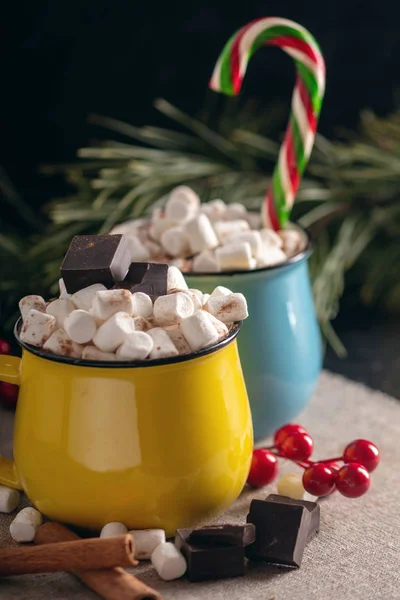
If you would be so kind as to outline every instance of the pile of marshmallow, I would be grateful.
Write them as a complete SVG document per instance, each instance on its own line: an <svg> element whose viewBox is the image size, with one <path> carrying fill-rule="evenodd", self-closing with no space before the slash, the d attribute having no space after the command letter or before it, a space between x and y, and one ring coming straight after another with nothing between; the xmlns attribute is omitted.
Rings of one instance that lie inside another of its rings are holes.
<svg viewBox="0 0 400 600"><path fill-rule="evenodd" d="M126 235L129 239L131 246L133 261L143 261L164 262L178 266L182 271L210 273L237 270L248 270L281 264L304 249L305 243L304 235L297 229L286 229L276 232L269 228L260 228L260 216L256 213L247 211L243 205L238 203L227 204L219 199L201 204L198 195L188 186L179 186L170 193L164 209L156 208L150 220L142 219L128 221L117 226L109 233Z"/></svg>
<svg viewBox="0 0 400 600"><path fill-rule="evenodd" d="M58 355L95 361L136 361L165 358L188 354L215 344L227 336L233 323L248 317L246 298L242 294L233 292L222 286L216 287L210 296L196 289L189 289L183 276L177 267L171 265L168 269L167 294L156 298L154 304L149 295L142 292L133 293L125 289L108 289L102 284L95 284L69 295L60 279L60 297L48 303L40 296L30 295L21 299L19 306L23 322L20 334L21 341Z"/></svg>

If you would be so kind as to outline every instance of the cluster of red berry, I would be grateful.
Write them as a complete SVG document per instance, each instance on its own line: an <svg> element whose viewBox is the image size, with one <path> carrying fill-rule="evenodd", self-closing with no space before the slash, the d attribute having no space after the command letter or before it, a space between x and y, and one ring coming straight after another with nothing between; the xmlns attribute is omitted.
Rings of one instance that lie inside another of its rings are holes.
<svg viewBox="0 0 400 600"><path fill-rule="evenodd" d="M0 382L0 401L5 405L11 407L15 407L17 401L19 389L17 385L9 383L4 382ZM9 343L5 340L0 338L0 355L7 355L11 353L11 347Z"/></svg>
<svg viewBox="0 0 400 600"><path fill-rule="evenodd" d="M305 490L315 496L327 496L336 489L342 494L350 498L355 498L361 496L370 488L370 473L378 466L380 458L378 449L372 442L362 439L357 439L346 446L342 456L314 462L310 460L314 445L313 440L304 428L296 424L287 424L278 429L274 436L274 446L254 450L248 482L252 487L261 487L270 483L276 478L279 469L277 457L280 457L291 460L304 469L302 481ZM341 468L337 463L339 462L345 463Z"/></svg>

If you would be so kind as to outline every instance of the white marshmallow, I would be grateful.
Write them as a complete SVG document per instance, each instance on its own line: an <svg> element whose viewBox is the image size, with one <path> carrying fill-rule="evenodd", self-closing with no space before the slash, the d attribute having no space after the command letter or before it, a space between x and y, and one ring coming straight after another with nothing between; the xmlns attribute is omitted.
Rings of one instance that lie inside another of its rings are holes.
<svg viewBox="0 0 400 600"><path fill-rule="evenodd" d="M19 491L7 487L0 484L0 513L10 513L16 509L20 501L20 495Z"/></svg>
<svg viewBox="0 0 400 600"><path fill-rule="evenodd" d="M223 339L228 333L228 327L223 322L218 319L213 315L211 313L207 312L209 318L216 329L218 333L219 337L219 340Z"/></svg>
<svg viewBox="0 0 400 600"><path fill-rule="evenodd" d="M166 539L165 531L161 529L146 529L144 530L132 530L128 532L133 536L135 552L135 559L140 560L147 560L151 559L152 554L159 544L165 543Z"/></svg>
<svg viewBox="0 0 400 600"><path fill-rule="evenodd" d="M146 319L146 318L139 316L133 318L134 330L137 331L143 331L145 332L153 327L153 324Z"/></svg>
<svg viewBox="0 0 400 600"><path fill-rule="evenodd" d="M56 319L51 315L32 309L30 309L26 317L20 335L21 340L27 343L41 348L46 341L56 329Z"/></svg>
<svg viewBox="0 0 400 600"><path fill-rule="evenodd" d="M170 326L166 328L166 330L169 336L180 354L188 354L192 351L186 340L181 330L179 325L175 326Z"/></svg>
<svg viewBox="0 0 400 600"><path fill-rule="evenodd" d="M233 293L227 296L220 296L210 297L204 308L211 314L224 323L229 323L245 319L248 317L247 302L243 294L239 293Z"/></svg>
<svg viewBox="0 0 400 600"><path fill-rule="evenodd" d="M59 297L61 298L68 297L70 296L67 291L66 288L63 278L60 278L59 281L59 293L60 291Z"/></svg>
<svg viewBox="0 0 400 600"><path fill-rule="evenodd" d="M19 307L23 321L25 321L28 314L31 309L41 312L46 312L46 304L44 300L41 296L35 295L29 295L22 298L19 302Z"/></svg>
<svg viewBox="0 0 400 600"><path fill-rule="evenodd" d="M218 246L218 239L208 217L204 214L200 214L186 223L186 232L189 238L190 249L193 254L200 252L207 249L212 249Z"/></svg>
<svg viewBox="0 0 400 600"><path fill-rule="evenodd" d="M160 217L162 218L157 218L153 219L149 228L149 234L151 238L155 241L159 243L162 235L165 231L172 227L177 225L177 222L170 219L164 217Z"/></svg>
<svg viewBox="0 0 400 600"><path fill-rule="evenodd" d="M86 360L110 362L112 361L116 361L117 359L115 354L110 352L103 352L94 346L90 345L83 348L82 358Z"/></svg>
<svg viewBox="0 0 400 600"><path fill-rule="evenodd" d="M198 211L200 206L200 201L198 196L192 189L187 186L179 186L174 189L171 192L165 207L165 214L166 218L180 222L184 222L194 217Z"/></svg>
<svg viewBox="0 0 400 600"><path fill-rule="evenodd" d="M154 304L154 316L158 324L162 326L177 324L194 313L194 306L193 301L189 294L182 292L178 292L167 295L158 297Z"/></svg>
<svg viewBox="0 0 400 600"><path fill-rule="evenodd" d="M131 258L132 262L145 262L149 260L150 256L150 252L141 241L138 236L134 235L127 235L126 237L129 243L130 250L131 254Z"/></svg>
<svg viewBox="0 0 400 600"><path fill-rule="evenodd" d="M94 284L78 291L71 296L71 300L75 307L75 308L84 310L89 311L92 306L93 301L95 296L98 291L105 291L107 288L102 284Z"/></svg>
<svg viewBox="0 0 400 600"><path fill-rule="evenodd" d="M225 271L238 269L242 270L251 269L255 262L252 260L251 247L248 242L240 242L240 243L223 246L216 249L216 257L220 270Z"/></svg>
<svg viewBox="0 0 400 600"><path fill-rule="evenodd" d="M250 244L252 257L257 259L262 256L264 251L264 247L262 239L260 233L257 231L249 231L238 234L235 234L225 239L224 245L236 245L237 243L241 243L246 242Z"/></svg>
<svg viewBox="0 0 400 600"><path fill-rule="evenodd" d="M64 330L61 328L55 331L48 339L43 345L43 349L58 355L75 358L81 358L84 348L82 345L75 342L70 339Z"/></svg>
<svg viewBox="0 0 400 600"><path fill-rule="evenodd" d="M43 521L41 513L32 507L28 507L21 510L12 522L10 526L10 534L14 541L19 542L30 542L34 539L37 528L41 525Z"/></svg>
<svg viewBox="0 0 400 600"><path fill-rule="evenodd" d="M114 289L112 290L106 290L97 292L93 300L91 313L95 319L97 319L105 321L117 312L125 312L132 315L134 311L133 298L131 292L125 289Z"/></svg>
<svg viewBox="0 0 400 600"><path fill-rule="evenodd" d="M189 295L192 300L194 307L194 312L201 309L203 305L203 294L200 290L194 289L189 289L187 290L183 290L183 293L185 293Z"/></svg>
<svg viewBox="0 0 400 600"><path fill-rule="evenodd" d="M227 206L224 201L220 199L217 199L212 201L205 203L201 205L200 212L206 214L211 221L217 221L223 219L225 213L227 208Z"/></svg>
<svg viewBox="0 0 400 600"><path fill-rule="evenodd" d="M260 230L260 234L264 245L268 247L273 246L280 248L282 248L283 244L282 238L273 229L269 228L265 228Z"/></svg>
<svg viewBox="0 0 400 600"><path fill-rule="evenodd" d="M63 328L64 320L75 308L73 304L69 298L59 298L48 305L46 309L47 314L54 316L56 320L56 324L58 328Z"/></svg>
<svg viewBox="0 0 400 600"><path fill-rule="evenodd" d="M158 545L152 554L151 560L154 567L161 579L168 581L182 577L186 571L187 567L186 560L176 546L171 541Z"/></svg>
<svg viewBox="0 0 400 600"><path fill-rule="evenodd" d="M127 527L122 523L118 522L110 522L105 525L102 529L100 534L100 538L104 538L122 535L127 535L128 531Z"/></svg>
<svg viewBox="0 0 400 600"><path fill-rule="evenodd" d="M244 217L247 221L249 224L251 230L259 230L261 225L261 217L259 213L257 212L248 212Z"/></svg>
<svg viewBox="0 0 400 600"><path fill-rule="evenodd" d="M146 318L151 316L153 312L153 304L151 298L146 294L142 292L136 292L132 294L133 312L134 317L141 317Z"/></svg>
<svg viewBox="0 0 400 600"><path fill-rule="evenodd" d="M111 317L102 325L98 329L93 339L93 342L97 348L105 352L113 352L124 342L128 335L134 331L134 325L133 320L129 314L120 312Z"/></svg>
<svg viewBox="0 0 400 600"><path fill-rule="evenodd" d="M218 272L219 268L214 251L209 250L205 250L194 257L192 267L194 272L205 272L203 273Z"/></svg>
<svg viewBox="0 0 400 600"><path fill-rule="evenodd" d="M203 298L202 302L203 308L204 306L207 302L210 297L210 294L206 293L204 295L203 293Z"/></svg>
<svg viewBox="0 0 400 600"><path fill-rule="evenodd" d="M265 249L261 257L258 261L258 264L260 267L273 266L280 264L286 261L287 257L285 253L278 247L270 246Z"/></svg>
<svg viewBox="0 0 400 600"><path fill-rule="evenodd" d="M305 492L302 481L301 475L296 473L287 473L280 478L277 482L277 491L279 495L286 496L290 498L301 500L303 499Z"/></svg>
<svg viewBox="0 0 400 600"><path fill-rule="evenodd" d="M302 234L296 230L288 229L279 231L278 234L281 239L283 243L283 249L288 256L293 256L297 254L301 250L304 243Z"/></svg>
<svg viewBox="0 0 400 600"><path fill-rule="evenodd" d="M188 255L190 251L189 239L187 234L182 227L172 227L164 232L161 236L160 240L163 247L166 253L172 257L176 257Z"/></svg>
<svg viewBox="0 0 400 600"><path fill-rule="evenodd" d="M188 289L188 286L181 271L175 266L169 266L168 270L167 279L167 290L178 289L182 290L183 289Z"/></svg>
<svg viewBox="0 0 400 600"><path fill-rule="evenodd" d="M216 343L219 339L219 334L208 313L201 309L183 321L180 325L180 329L184 336L192 351L196 351Z"/></svg>
<svg viewBox="0 0 400 600"><path fill-rule="evenodd" d="M229 221L229 220L246 219L246 216L247 210L245 206L239 203L230 203L232 204L228 204L227 208L224 214L224 220Z"/></svg>
<svg viewBox="0 0 400 600"><path fill-rule="evenodd" d="M164 329L156 327L148 331L148 335L153 339L154 345L149 357L151 359L157 359L171 357L179 355L179 353L168 334Z"/></svg>
<svg viewBox="0 0 400 600"><path fill-rule="evenodd" d="M212 291L211 295L212 297L219 296L226 296L232 294L233 292L229 289L223 286L218 286Z"/></svg>
<svg viewBox="0 0 400 600"><path fill-rule="evenodd" d="M151 258L156 258L162 255L163 251L161 245L151 240L145 240L144 245L147 249L149 253Z"/></svg>
<svg viewBox="0 0 400 600"><path fill-rule="evenodd" d="M239 220L229 221L219 221L214 224L214 228L219 240L222 245L227 237L247 231L251 230L248 223L244 218Z"/></svg>
<svg viewBox="0 0 400 600"><path fill-rule="evenodd" d="M92 316L86 311L79 309L70 313L64 321L64 329L69 338L73 341L79 344L84 344L90 342L93 338L96 332L97 328L96 322L93 316Z"/></svg>
<svg viewBox="0 0 400 600"><path fill-rule="evenodd" d="M147 220L143 218L144 219L132 219L117 225L113 227L111 231L110 230L110 235L122 234L123 235L134 235L142 228L147 225Z"/></svg>
<svg viewBox="0 0 400 600"><path fill-rule="evenodd" d="M118 349L116 353L117 360L139 361L147 358L153 348L154 344L153 339L147 333L139 331L135 331L129 334L123 343Z"/></svg>

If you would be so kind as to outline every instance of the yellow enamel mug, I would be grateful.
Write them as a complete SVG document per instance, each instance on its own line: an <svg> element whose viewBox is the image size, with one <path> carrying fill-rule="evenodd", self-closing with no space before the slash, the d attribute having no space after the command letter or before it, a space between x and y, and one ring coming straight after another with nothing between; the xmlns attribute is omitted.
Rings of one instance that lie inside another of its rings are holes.
<svg viewBox="0 0 400 600"><path fill-rule="evenodd" d="M140 363L99 363L53 356L23 343L17 338L23 350L22 358L0 355L0 380L20 385L14 432L14 462L0 457L0 483L23 490L35 506L50 519L97 530L107 522L119 521L134 529L162 527L171 536L178 527L192 526L211 519L225 510L241 492L249 471L253 441L251 417L236 341L240 327L237 323L226 340L193 355Z"/></svg>

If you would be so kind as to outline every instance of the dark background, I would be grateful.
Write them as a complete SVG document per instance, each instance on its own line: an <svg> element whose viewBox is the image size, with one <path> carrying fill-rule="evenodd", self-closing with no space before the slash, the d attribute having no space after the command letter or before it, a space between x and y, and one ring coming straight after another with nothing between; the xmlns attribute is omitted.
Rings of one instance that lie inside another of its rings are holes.
<svg viewBox="0 0 400 600"><path fill-rule="evenodd" d="M77 148L89 141L94 132L86 123L87 115L92 112L115 117L137 125L157 124L159 117L151 106L155 97L163 97L189 113L196 113L203 106L209 77L222 46L234 30L255 18L265 16L281 16L300 22L313 33L321 46L327 63L327 89L319 130L330 137L342 126L356 127L360 109L370 108L383 115L396 107L396 91L400 82L400 36L398 24L399 10L393 0L342 0L297 2L293 0L236 2L223 0L161 3L120 0L31 0L7 5L2 11L0 38L1 57L0 161L18 189L31 204L39 206L63 184L38 175L39 163L73 160ZM355 308L349 299L335 325L349 349L349 359L343 363L328 352L327 366L400 397L400 325L375 314ZM267 106L271 100L289 103L295 71L289 58L277 49L269 48L267 52L257 53L251 61L243 91L248 97L256 97Z"/></svg>

